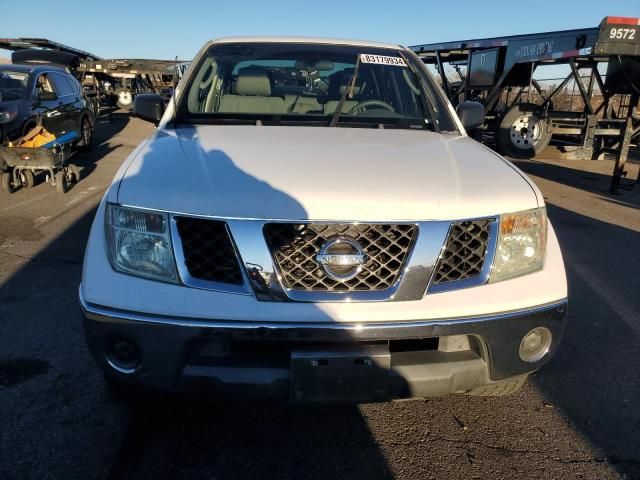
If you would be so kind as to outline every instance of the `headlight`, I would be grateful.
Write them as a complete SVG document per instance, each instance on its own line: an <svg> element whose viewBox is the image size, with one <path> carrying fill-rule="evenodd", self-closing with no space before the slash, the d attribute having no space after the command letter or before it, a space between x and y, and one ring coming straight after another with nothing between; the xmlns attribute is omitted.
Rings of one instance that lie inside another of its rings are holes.
<svg viewBox="0 0 640 480"><path fill-rule="evenodd" d="M498 240L490 276L490 283L534 272L542 269L546 250L546 234L547 226L546 209L542 208L510 214L501 215L500 220Z"/></svg>
<svg viewBox="0 0 640 480"><path fill-rule="evenodd" d="M0 124L12 122L17 116L18 112L17 110L7 110L5 111L0 111Z"/></svg>
<svg viewBox="0 0 640 480"><path fill-rule="evenodd" d="M111 205L107 205L105 220L106 237L109 261L116 271L168 282L177 283L178 279L168 223L168 215L164 213L138 210Z"/></svg>

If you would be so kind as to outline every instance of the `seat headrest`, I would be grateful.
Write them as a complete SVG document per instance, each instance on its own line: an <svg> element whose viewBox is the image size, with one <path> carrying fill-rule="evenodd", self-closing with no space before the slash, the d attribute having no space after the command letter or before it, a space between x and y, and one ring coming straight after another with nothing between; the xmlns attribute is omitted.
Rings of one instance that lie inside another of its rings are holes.
<svg viewBox="0 0 640 480"><path fill-rule="evenodd" d="M339 94L343 95L350 85L351 79L355 69L345 69L341 74L339 79L340 83L339 90ZM358 78L356 81L356 85L354 86L353 93L354 96L359 95L362 89L362 79Z"/></svg>
<svg viewBox="0 0 640 480"><path fill-rule="evenodd" d="M361 86L359 86L356 84L353 89L353 95L356 96L360 94L361 90ZM345 91L347 91L349 87L349 85L341 85L339 89L340 96L341 95L343 95Z"/></svg>
<svg viewBox="0 0 640 480"><path fill-rule="evenodd" d="M239 71L236 86L236 93L239 95L262 96L271 96L271 84L267 72L255 69L245 69Z"/></svg>

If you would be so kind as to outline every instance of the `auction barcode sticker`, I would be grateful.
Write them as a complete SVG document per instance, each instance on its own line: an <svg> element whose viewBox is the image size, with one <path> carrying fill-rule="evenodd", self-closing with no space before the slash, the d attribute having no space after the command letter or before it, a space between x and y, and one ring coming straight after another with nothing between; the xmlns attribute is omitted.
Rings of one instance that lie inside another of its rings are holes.
<svg viewBox="0 0 640 480"><path fill-rule="evenodd" d="M363 63L375 64L388 65L394 66L407 67L407 66L403 58L399 57L377 55L367 54L360 54L360 61Z"/></svg>

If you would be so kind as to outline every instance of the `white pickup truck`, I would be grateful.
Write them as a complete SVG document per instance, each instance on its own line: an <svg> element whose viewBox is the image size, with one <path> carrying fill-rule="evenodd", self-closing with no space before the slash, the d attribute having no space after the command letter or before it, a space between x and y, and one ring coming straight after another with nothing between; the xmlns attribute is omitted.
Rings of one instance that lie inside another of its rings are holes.
<svg viewBox="0 0 640 480"><path fill-rule="evenodd" d="M567 302L566 278L560 249L538 187L511 163L467 136L466 131L483 124L484 112L478 103L462 102L455 111L423 64L409 49L393 44L306 38L230 38L208 42L198 54L166 109L160 97L150 94L136 97L135 113L159 126L124 162L99 206L88 242L80 292L87 342L110 384L171 390L205 389L223 397L266 398L295 402L378 401L456 393L499 395L512 393L556 352L564 328Z"/></svg>

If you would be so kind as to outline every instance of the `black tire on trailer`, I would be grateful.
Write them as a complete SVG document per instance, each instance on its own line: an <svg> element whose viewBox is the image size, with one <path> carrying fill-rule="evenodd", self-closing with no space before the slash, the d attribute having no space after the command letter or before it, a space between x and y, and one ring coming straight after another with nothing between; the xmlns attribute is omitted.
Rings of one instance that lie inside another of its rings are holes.
<svg viewBox="0 0 640 480"><path fill-rule="evenodd" d="M35 184L35 176L32 170L21 170L20 173L22 184L25 188L32 188Z"/></svg>
<svg viewBox="0 0 640 480"><path fill-rule="evenodd" d="M67 176L66 172L62 171L60 171L55 175L55 179L56 189L58 193L66 193L68 190L68 185Z"/></svg>
<svg viewBox="0 0 640 480"><path fill-rule="evenodd" d="M6 193L13 193L15 190L12 181L12 176L11 172L6 172L2 174L1 180L1 184L2 190Z"/></svg>
<svg viewBox="0 0 640 480"><path fill-rule="evenodd" d="M86 115L82 117L80 127L80 140L77 142L76 147L81 150L88 150L91 148L93 135L93 128L89 119Z"/></svg>
<svg viewBox="0 0 640 480"><path fill-rule="evenodd" d="M466 393L466 395L475 396L506 396L511 395L520 390L527 381L528 375L524 375L522 376L491 384L474 389Z"/></svg>
<svg viewBox="0 0 640 480"><path fill-rule="evenodd" d="M116 102L118 107L128 110L132 109L133 105L133 94L129 89L123 88L124 89L119 89L115 91L116 97Z"/></svg>
<svg viewBox="0 0 640 480"><path fill-rule="evenodd" d="M502 119L497 134L497 144L500 152L511 157L525 159L534 157L539 154L548 146L551 139L549 124L541 107L537 105L528 103L522 103L512 107Z"/></svg>
<svg viewBox="0 0 640 480"><path fill-rule="evenodd" d="M77 165L70 163L67 167L69 173L72 178L73 183L78 183L80 180L80 171Z"/></svg>

